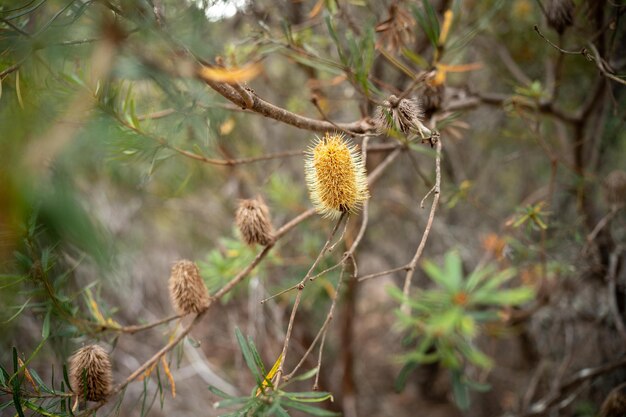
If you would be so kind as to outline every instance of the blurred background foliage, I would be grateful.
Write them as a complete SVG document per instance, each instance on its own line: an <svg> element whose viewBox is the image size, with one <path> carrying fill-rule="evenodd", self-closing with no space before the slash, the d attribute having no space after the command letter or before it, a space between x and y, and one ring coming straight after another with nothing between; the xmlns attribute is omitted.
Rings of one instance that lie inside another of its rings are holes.
<svg viewBox="0 0 626 417"><path fill-rule="evenodd" d="M244 80L257 96L291 112L318 120L370 122L377 104L408 89L422 104L427 125L440 131L443 145L441 202L409 300L411 312L398 312L404 270L361 281L348 279L340 293L328 335L319 379L321 393L312 392L308 371L315 368L317 353L306 361L294 395L278 390L258 400L257 387L280 353L295 294L289 292L260 302L300 282L319 252L332 225L317 215L277 241L276 247L251 275L224 298L167 358L171 371L161 364L98 412L126 415L224 415L220 406L248 404L259 415L282 415L272 396L286 401L290 415L403 416L469 416L530 415L595 416L609 391L626 379L623 364L564 388L577 370L624 362L626 291L624 197L608 198L607 174L626 169L624 1L610 0L383 0L0 0L0 313L1 415L19 415L12 392L67 392L62 370L72 351L86 343L99 342L112 354L115 381L120 382L168 341L178 328L175 322L137 334L119 332L120 327L157 321L173 314L166 290L171 263L183 258L195 260L212 295L249 264L259 251L242 243L233 222L238 199L264 196L276 229L310 207L301 154L318 134L238 108L194 75L197 63L249 71ZM355 256L360 277L405 265L415 252L429 215L419 204L434 183L434 151L414 139L372 188L367 233ZM332 269L307 286L294 328L290 370L314 339L336 294L341 269ZM68 394L22 401L26 414L70 415ZM234 165L206 164L206 159L238 159L283 152L291 156ZM572 21L559 34L550 13L552 7L571 8ZM370 145L409 143L400 132L371 136ZM314 273L336 266L344 246L321 261ZM347 243L357 234L361 217L353 216L343 236ZM368 172L392 151L370 152ZM416 84L413 78L424 71L434 71L434 78ZM547 40L572 53L563 54ZM174 399L169 375L177 386Z"/></svg>

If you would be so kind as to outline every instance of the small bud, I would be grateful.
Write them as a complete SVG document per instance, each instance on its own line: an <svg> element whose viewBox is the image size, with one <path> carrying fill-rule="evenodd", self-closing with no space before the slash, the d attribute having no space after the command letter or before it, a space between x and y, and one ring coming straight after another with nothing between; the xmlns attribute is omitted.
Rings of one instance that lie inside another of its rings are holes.
<svg viewBox="0 0 626 417"><path fill-rule="evenodd" d="M264 246L270 244L273 240L273 228L271 222L268 208L262 199L259 197L256 199L249 199L241 200L236 214L236 224L245 242L249 245L259 244Z"/></svg>
<svg viewBox="0 0 626 417"><path fill-rule="evenodd" d="M621 170L614 170L606 177L603 184L605 192L605 196L608 203L613 206L620 206L626 204L626 172Z"/></svg>
<svg viewBox="0 0 626 417"><path fill-rule="evenodd" d="M549 26L553 28L557 33L562 34L567 28L573 24L573 21L575 6L572 0L549 0L546 9L546 15Z"/></svg>
<svg viewBox="0 0 626 417"><path fill-rule="evenodd" d="M624 417L626 414L626 384L621 384L612 390L607 397L602 405L599 417Z"/></svg>
<svg viewBox="0 0 626 417"><path fill-rule="evenodd" d="M432 136L432 132L422 123L423 113L422 109L418 100L414 99L399 99L394 95L390 95L389 100L383 101L383 106L379 106L376 110L374 117L378 132L382 134L392 129L398 129L405 134L412 132L418 133L423 138Z"/></svg>
<svg viewBox="0 0 626 417"><path fill-rule="evenodd" d="M69 361L70 375L70 382L73 390L80 399L85 399L89 401L102 401L107 397L111 389L112 379L111 365L109 357L106 351L101 347L97 345L90 345L77 350L72 356Z"/></svg>
<svg viewBox="0 0 626 417"><path fill-rule="evenodd" d="M340 217L341 213L358 211L363 202L369 197L365 167L360 155L354 146L347 143L342 135L337 133L331 134L326 133L323 139L317 139L307 153L305 161L305 175L311 199L316 210L325 217L334 218Z"/></svg>
<svg viewBox="0 0 626 417"><path fill-rule="evenodd" d="M177 312L181 314L199 313L205 310L209 304L209 295L205 284L200 275L198 267L192 261L186 260L182 260L175 263L172 268L169 283L170 297Z"/></svg>

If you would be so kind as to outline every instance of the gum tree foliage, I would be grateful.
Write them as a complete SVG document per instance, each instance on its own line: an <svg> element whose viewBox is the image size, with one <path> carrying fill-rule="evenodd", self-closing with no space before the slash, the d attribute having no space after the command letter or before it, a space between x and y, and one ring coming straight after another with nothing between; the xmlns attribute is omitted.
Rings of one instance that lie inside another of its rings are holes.
<svg viewBox="0 0 626 417"><path fill-rule="evenodd" d="M623 1L559 0L349 0L260 1L152 0L0 0L0 298L1 302L0 401L1 415L318 415L416 415L476 416L595 415L609 391L624 380L625 305L624 186L624 86L626 38ZM371 197L360 211L325 220L311 209L303 168L306 148L327 132L347 136L365 160ZM92 342L105 347L113 364L114 382L108 400L93 404L77 397L69 383L67 361L74 350ZM207 310L189 317L173 316L166 289L170 265L183 257L196 261L212 298ZM244 245L233 222L238 199L262 196L269 204L277 238L264 247Z"/></svg>

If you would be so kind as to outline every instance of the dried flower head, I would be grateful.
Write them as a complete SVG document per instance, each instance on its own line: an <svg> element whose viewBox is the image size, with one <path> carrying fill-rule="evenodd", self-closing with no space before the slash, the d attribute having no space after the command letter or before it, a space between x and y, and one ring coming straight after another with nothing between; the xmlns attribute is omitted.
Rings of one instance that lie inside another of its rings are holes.
<svg viewBox="0 0 626 417"><path fill-rule="evenodd" d="M387 48L392 51L396 51L401 49L414 40L414 32L415 22L410 13L400 4L396 2L392 2L388 9L389 17L375 26L375 31L380 34L379 39L376 44L377 49L381 48L385 43Z"/></svg>
<svg viewBox="0 0 626 417"><path fill-rule="evenodd" d="M605 194L607 202L611 205L617 205L617 206L626 204L626 172L621 170L614 170L605 178L604 183Z"/></svg>
<svg viewBox="0 0 626 417"><path fill-rule="evenodd" d="M612 390L607 397L602 405L600 413L600 417L624 417L626 414L626 384L621 384Z"/></svg>
<svg viewBox="0 0 626 417"><path fill-rule="evenodd" d="M205 284L200 275L198 267L194 262L187 260L180 260L173 265L169 282L170 297L175 308L179 314L199 313L205 310L209 304L209 295Z"/></svg>
<svg viewBox="0 0 626 417"><path fill-rule="evenodd" d="M572 25L575 6L572 0L549 0L546 9L546 15L549 26L556 30L560 35L564 32L566 28Z"/></svg>
<svg viewBox="0 0 626 417"><path fill-rule="evenodd" d="M326 134L323 138L317 139L307 153L305 161L305 175L311 199L316 210L325 217L336 218L342 213L357 211L365 200L369 197L365 167L360 155L354 146L348 143L340 133Z"/></svg>
<svg viewBox="0 0 626 417"><path fill-rule="evenodd" d="M250 199L240 200L238 209L236 215L236 224L245 242L249 245L259 244L264 246L270 244L273 240L273 228L271 222L268 208L261 198L257 197L256 199Z"/></svg>
<svg viewBox="0 0 626 417"><path fill-rule="evenodd" d="M421 106L418 100L414 99L400 99L394 95L391 95L388 100L383 102L383 106L379 106L376 110L374 118L377 129L379 133L385 133L389 130L398 129L405 134L412 132L418 133L423 139L432 136L432 132L422 123L423 113Z"/></svg>
<svg viewBox="0 0 626 417"><path fill-rule="evenodd" d="M70 382L73 390L80 399L85 399L91 401L102 401L107 397L111 389L112 379L111 365L109 357L106 351L101 347L97 345L90 345L77 350L72 356L69 361L70 375Z"/></svg>

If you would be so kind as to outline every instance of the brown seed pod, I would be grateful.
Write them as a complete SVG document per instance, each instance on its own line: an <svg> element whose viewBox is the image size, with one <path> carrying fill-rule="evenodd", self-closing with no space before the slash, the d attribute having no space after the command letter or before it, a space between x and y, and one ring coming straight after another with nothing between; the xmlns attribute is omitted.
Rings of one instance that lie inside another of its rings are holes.
<svg viewBox="0 0 626 417"><path fill-rule="evenodd" d="M549 26L551 27L561 35L567 28L573 24L575 6L572 0L549 0L546 9L546 15Z"/></svg>
<svg viewBox="0 0 626 417"><path fill-rule="evenodd" d="M236 224L241 234L244 241L249 245L259 244L264 246L269 244L274 241L273 229L268 208L264 201L259 197L255 199L244 199L239 201L239 206L236 213Z"/></svg>
<svg viewBox="0 0 626 417"><path fill-rule="evenodd" d="M91 401L102 401L107 397L111 389L112 379L111 365L109 357L106 351L101 347L97 345L90 345L77 350L72 356L69 361L70 375L70 382L73 390L80 399L85 399Z"/></svg>
<svg viewBox="0 0 626 417"><path fill-rule="evenodd" d="M187 260L180 260L173 265L169 282L170 297L173 305L179 314L199 313L205 310L209 304L209 296L207 288L200 275L198 267L194 262Z"/></svg>
<svg viewBox="0 0 626 417"><path fill-rule="evenodd" d="M606 199L609 204L618 206L626 204L626 172L621 170L614 170L606 177L603 184L605 192Z"/></svg>
<svg viewBox="0 0 626 417"><path fill-rule="evenodd" d="M602 405L600 413L600 417L622 417L626 416L626 384L621 384L612 390L607 397Z"/></svg>

